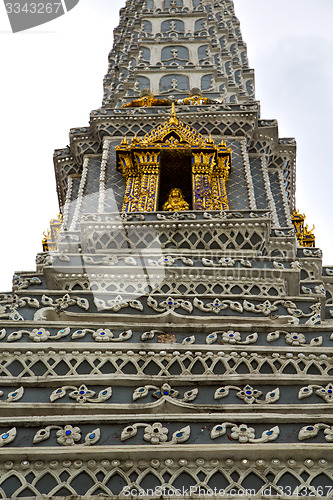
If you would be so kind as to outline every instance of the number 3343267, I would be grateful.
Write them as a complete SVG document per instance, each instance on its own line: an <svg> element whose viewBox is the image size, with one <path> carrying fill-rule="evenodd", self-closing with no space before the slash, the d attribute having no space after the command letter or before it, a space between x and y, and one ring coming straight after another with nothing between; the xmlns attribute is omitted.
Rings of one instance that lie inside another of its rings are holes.
<svg viewBox="0 0 333 500"><path fill-rule="evenodd" d="M43 2L36 3L32 3L28 2L23 4L16 2L14 3L6 3L6 9L8 14L53 14L51 13L57 14L59 10L62 6L61 2L57 3L41 3Z"/></svg>

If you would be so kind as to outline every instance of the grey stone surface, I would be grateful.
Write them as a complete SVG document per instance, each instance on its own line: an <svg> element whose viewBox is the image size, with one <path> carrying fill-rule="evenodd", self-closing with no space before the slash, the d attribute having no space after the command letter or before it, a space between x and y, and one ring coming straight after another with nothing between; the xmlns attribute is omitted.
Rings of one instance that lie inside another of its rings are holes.
<svg viewBox="0 0 333 500"><path fill-rule="evenodd" d="M115 31L101 109L92 111L89 127L70 129L70 146L54 153L59 202L64 218L57 251L37 254L36 271L16 271L12 293L0 293L0 498L124 498L144 494L148 498L187 498L186 488L192 488L190 498L249 498L294 498L295 487L301 496L329 497L332 485L333 395L332 377L333 267L322 266L322 254L319 248L298 248L289 213L294 209L296 145L294 139L278 139L277 121L259 119L259 103L255 100L253 71L249 69L246 50L231 0L127 0ZM148 87L156 97L175 99L177 119L218 144L223 139L232 152L232 168L227 185L229 211L205 211L121 213L126 181L117 169L116 147L125 139L140 138L170 119L170 107L121 108L123 104L138 98L142 89ZM183 105L192 87L198 87L209 100L203 104Z"/></svg>

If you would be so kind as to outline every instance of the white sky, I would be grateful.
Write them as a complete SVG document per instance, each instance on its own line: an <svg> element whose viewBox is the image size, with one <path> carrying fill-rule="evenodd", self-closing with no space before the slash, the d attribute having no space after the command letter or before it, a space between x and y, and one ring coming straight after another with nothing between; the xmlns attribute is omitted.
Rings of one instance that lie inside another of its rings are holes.
<svg viewBox="0 0 333 500"><path fill-rule="evenodd" d="M119 8L125 5L125 0L80 0L79 5L67 14L47 24L25 32L12 34L3 3L0 1L0 62L1 66L0 101L1 174L0 191L1 228L0 257L0 291L10 291L13 271L35 270L35 254L41 250L42 235L58 212L58 206L52 160L53 150L67 146L69 128L88 125L90 110L100 107L102 96L102 81L107 69L107 57L112 45L112 33L119 20ZM297 176L297 207L308 215L309 225L316 224L317 245L324 249L324 263L333 265L332 222L333 173L331 153L333 113L333 66L332 62L333 46L333 0L258 0L235 0L236 13L240 20L243 37L248 46L250 66L256 70L256 97L261 101L262 118L279 120L280 137L296 137L298 145Z"/></svg>

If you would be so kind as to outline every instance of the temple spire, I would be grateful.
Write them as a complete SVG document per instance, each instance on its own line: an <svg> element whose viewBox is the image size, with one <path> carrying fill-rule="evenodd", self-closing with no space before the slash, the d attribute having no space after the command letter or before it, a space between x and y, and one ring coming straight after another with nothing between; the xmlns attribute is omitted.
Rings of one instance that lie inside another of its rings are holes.
<svg viewBox="0 0 333 500"><path fill-rule="evenodd" d="M242 39L238 19L235 17L233 3L227 0L214 1L206 0L204 5L198 0L177 0L173 2L166 0L127 1L125 8L121 10L120 25L114 30L114 46L109 56L109 68L104 83L104 106L112 106L129 102L131 98L138 97L143 89L148 89L155 95L166 98L172 96L186 98L192 88L198 88L203 94L216 98L222 98L225 103L246 103L255 101L254 88L254 73L248 66L246 45Z"/></svg>

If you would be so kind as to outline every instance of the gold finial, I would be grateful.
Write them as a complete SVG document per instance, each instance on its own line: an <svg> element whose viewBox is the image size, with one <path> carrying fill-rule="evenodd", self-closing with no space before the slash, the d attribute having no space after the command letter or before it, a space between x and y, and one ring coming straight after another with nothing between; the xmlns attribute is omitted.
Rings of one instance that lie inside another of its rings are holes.
<svg viewBox="0 0 333 500"><path fill-rule="evenodd" d="M169 124L172 125L176 125L178 124L178 120L176 116L175 103L172 103L172 108L171 117L169 121Z"/></svg>
<svg viewBox="0 0 333 500"><path fill-rule="evenodd" d="M207 144L214 144L214 142L212 138L211 133L209 134L209 138L207 142L209 143Z"/></svg>
<svg viewBox="0 0 333 500"><path fill-rule="evenodd" d="M307 236L313 235L313 233L315 229L315 225L314 224L311 230L309 230L308 225L305 225L304 235L305 234Z"/></svg>
<svg viewBox="0 0 333 500"><path fill-rule="evenodd" d="M300 218L298 219L304 219L305 221L305 214L301 214L296 208L293 213L291 215L292 220L296 219Z"/></svg>

